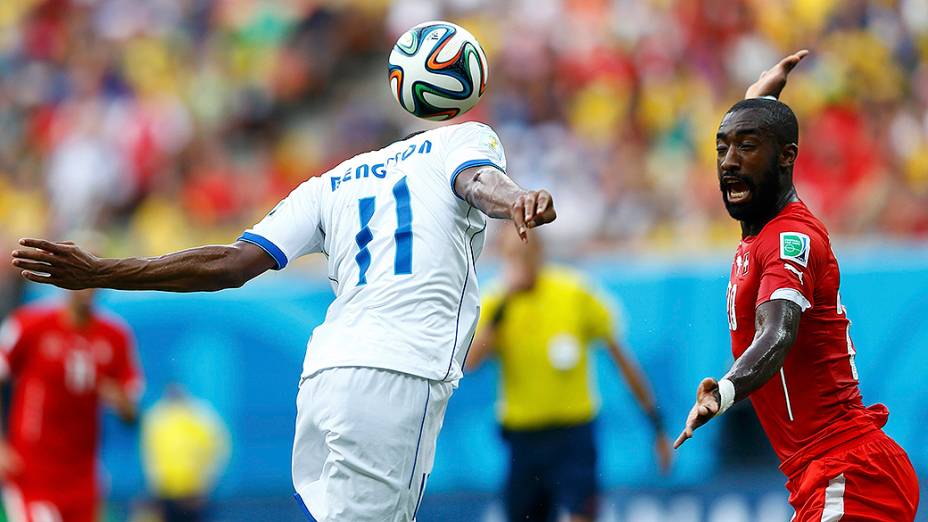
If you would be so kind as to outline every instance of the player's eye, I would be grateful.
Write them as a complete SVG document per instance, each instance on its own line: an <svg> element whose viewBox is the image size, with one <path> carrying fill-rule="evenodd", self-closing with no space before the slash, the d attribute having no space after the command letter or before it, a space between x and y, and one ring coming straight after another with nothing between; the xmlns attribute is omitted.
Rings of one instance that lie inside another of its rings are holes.
<svg viewBox="0 0 928 522"><path fill-rule="evenodd" d="M718 154L720 155L724 154L727 150L728 148L727 146L722 144L718 144L716 148Z"/></svg>
<svg viewBox="0 0 928 522"><path fill-rule="evenodd" d="M748 151L752 150L756 148L756 145L752 142L743 142L739 145L739 149L744 151Z"/></svg>

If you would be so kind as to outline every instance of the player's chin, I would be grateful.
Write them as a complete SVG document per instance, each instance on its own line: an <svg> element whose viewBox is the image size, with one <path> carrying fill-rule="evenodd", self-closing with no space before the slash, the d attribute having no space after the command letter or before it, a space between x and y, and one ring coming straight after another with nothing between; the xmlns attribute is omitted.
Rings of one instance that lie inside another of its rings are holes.
<svg viewBox="0 0 928 522"><path fill-rule="evenodd" d="M749 203L732 203L727 197L723 196L724 203L727 211L732 218L739 221L750 221L756 214L755 206Z"/></svg>

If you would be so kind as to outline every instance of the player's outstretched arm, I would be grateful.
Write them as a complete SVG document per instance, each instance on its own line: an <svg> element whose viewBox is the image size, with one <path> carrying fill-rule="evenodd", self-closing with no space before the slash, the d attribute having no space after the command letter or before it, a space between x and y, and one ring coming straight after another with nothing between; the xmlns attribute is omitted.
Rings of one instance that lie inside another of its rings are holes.
<svg viewBox="0 0 928 522"><path fill-rule="evenodd" d="M790 349L795 341L802 312L800 306L790 301L778 299L761 304L756 310L755 321L755 337L751 344L735 362L727 374L720 381L710 378L703 379L697 390L697 399L687 418L685 427L673 446L677 448L693 435L694 430L728 409L733 403L745 398L772 378L781 367Z"/></svg>
<svg viewBox="0 0 928 522"><path fill-rule="evenodd" d="M53 285L68 289L107 288L126 290L155 290L177 292L214 291L242 286L247 281L276 266L275 260L258 246L240 241L230 245L213 245L200 247L151 258L106 259L97 257L71 242L52 242L39 239L22 239L19 244L23 247L12 252L12 264L22 270L22 276L31 281Z"/></svg>
<svg viewBox="0 0 928 522"><path fill-rule="evenodd" d="M745 99L767 96L772 96L778 98L786 84L788 75L803 58L809 54L809 50L801 50L784 58L773 67L762 72L758 80L748 88L745 95Z"/></svg>
<svg viewBox="0 0 928 522"><path fill-rule="evenodd" d="M454 181L454 191L463 199L490 217L512 220L522 240L527 240L527 230L554 221L556 217L552 196L545 190L525 190L518 185L502 171L490 166L481 166L463 170Z"/></svg>

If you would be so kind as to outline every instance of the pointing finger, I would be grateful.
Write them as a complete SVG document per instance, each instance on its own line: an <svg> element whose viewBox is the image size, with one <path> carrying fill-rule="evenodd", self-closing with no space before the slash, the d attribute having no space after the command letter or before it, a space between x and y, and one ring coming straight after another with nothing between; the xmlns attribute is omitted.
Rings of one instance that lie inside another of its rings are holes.
<svg viewBox="0 0 928 522"><path fill-rule="evenodd" d="M523 241L527 240L526 226L522 200L519 197L513 205L511 212L511 215L513 222L518 234Z"/></svg>

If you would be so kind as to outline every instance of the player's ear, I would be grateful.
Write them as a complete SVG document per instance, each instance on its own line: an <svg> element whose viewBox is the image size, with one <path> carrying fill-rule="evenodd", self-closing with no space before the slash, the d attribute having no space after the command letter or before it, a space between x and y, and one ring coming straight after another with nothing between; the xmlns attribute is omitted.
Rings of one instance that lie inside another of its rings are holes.
<svg viewBox="0 0 928 522"><path fill-rule="evenodd" d="M794 143L790 143L781 148L779 156L779 166L783 168L792 168L798 155L798 145Z"/></svg>

